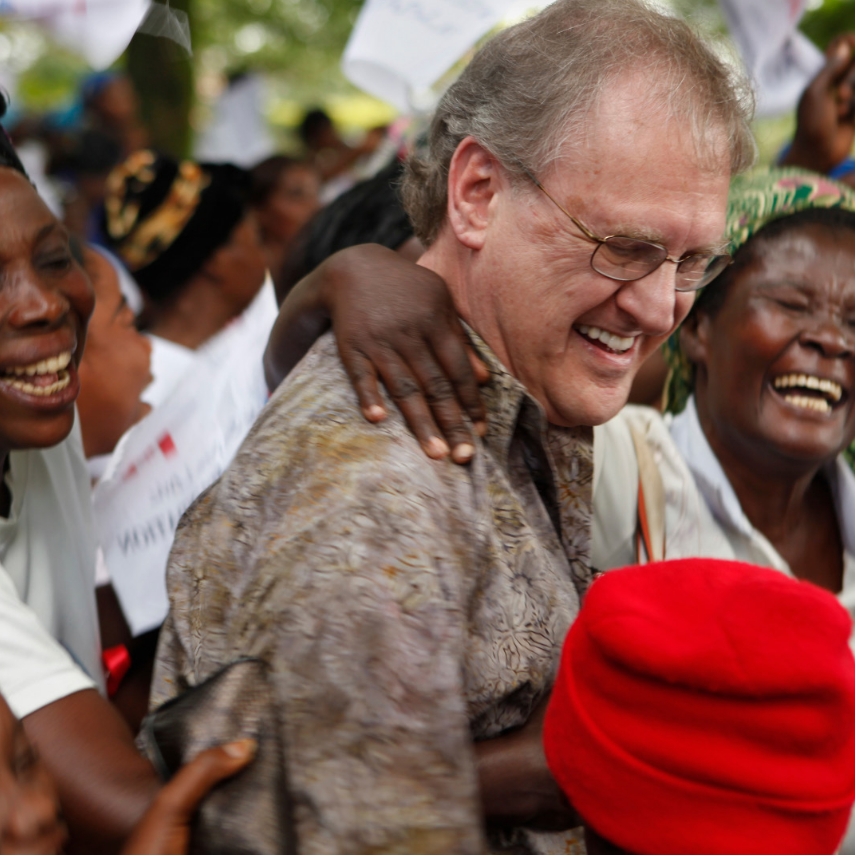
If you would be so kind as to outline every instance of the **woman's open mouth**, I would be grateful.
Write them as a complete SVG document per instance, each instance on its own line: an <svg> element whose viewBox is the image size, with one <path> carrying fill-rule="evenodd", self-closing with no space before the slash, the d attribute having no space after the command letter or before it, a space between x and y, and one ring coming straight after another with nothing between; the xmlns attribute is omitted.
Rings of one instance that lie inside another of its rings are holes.
<svg viewBox="0 0 856 856"><path fill-rule="evenodd" d="M72 353L68 351L29 365L9 367L3 370L0 379L5 384L28 395L47 397L55 394L67 388L71 381L71 376L68 368L71 362Z"/></svg>
<svg viewBox="0 0 856 856"><path fill-rule="evenodd" d="M771 383L777 394L783 397L785 401L796 407L824 414L829 414L842 401L843 393L842 387L834 381L811 375L791 373L775 377Z"/></svg>

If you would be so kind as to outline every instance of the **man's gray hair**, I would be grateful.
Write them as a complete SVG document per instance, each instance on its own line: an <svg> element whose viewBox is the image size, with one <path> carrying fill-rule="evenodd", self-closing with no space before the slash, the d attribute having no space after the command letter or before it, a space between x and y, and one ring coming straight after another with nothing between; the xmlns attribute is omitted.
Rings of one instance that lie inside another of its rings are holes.
<svg viewBox="0 0 856 856"><path fill-rule="evenodd" d="M755 104L751 88L739 71L722 61L684 21L662 14L638 0L558 0L540 14L503 31L486 43L439 102L429 132L428 151L411 156L401 191L417 237L427 246L433 243L446 217L448 168L459 142L471 135L501 162L517 181L529 171L539 176L560 157L565 144L585 134L585 119L610 81L636 71L650 71L652 97L660 97L664 109L689 126L700 160L721 156L723 133L727 141L732 175L750 166L757 151L749 124Z"/></svg>

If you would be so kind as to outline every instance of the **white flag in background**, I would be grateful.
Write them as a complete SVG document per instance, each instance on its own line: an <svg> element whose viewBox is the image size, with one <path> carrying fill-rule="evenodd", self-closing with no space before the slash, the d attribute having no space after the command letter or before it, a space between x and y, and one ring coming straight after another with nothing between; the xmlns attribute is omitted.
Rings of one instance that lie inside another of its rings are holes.
<svg viewBox="0 0 856 856"><path fill-rule="evenodd" d="M730 31L736 43L746 67L756 85L757 99L757 112L759 116L773 116L792 110L796 105L803 90L824 65L824 55L796 28L806 7L806 0L719 0Z"/></svg>
<svg viewBox="0 0 856 856"><path fill-rule="evenodd" d="M59 43L82 56L93 69L100 70L108 67L123 53L136 31L172 39L190 51L190 36L186 13L171 9L167 3L154 3L150 0L0 0L0 17L32 20L39 24Z"/></svg>
<svg viewBox="0 0 856 856"><path fill-rule="evenodd" d="M366 0L343 55L342 68L346 77L354 84L405 113L432 108L429 88L482 36L510 15L528 7L538 8L547 5L547 0L419 0Z"/></svg>

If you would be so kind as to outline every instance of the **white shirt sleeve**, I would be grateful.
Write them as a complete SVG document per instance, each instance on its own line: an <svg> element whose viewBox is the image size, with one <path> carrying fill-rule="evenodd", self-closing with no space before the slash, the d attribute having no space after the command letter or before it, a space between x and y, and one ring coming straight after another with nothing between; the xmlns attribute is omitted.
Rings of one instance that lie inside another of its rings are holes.
<svg viewBox="0 0 856 856"><path fill-rule="evenodd" d="M46 705L78 691L96 688L94 683L45 629L33 611L20 600L15 587L4 568L0 565L0 691L16 717L22 718Z"/></svg>

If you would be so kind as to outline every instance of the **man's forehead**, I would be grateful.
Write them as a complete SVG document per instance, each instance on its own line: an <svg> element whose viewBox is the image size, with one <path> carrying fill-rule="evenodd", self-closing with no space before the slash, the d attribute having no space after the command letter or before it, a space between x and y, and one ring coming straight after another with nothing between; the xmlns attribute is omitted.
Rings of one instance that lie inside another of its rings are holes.
<svg viewBox="0 0 856 856"><path fill-rule="evenodd" d="M608 81L584 117L570 120L564 131L563 158L605 166L611 161L644 160L667 152L666 162L671 163L678 159L701 169L730 171L730 152L729 137L723 125L712 120L708 123L698 123L699 111L705 112L705 104L694 104L690 95L675 92L670 82L670 76L657 69L645 67Z"/></svg>
<svg viewBox="0 0 856 856"><path fill-rule="evenodd" d="M703 233L698 236L704 245L692 249L715 249L721 246L730 173L727 145L723 144L712 160L708 151L700 151L689 130L672 118L658 122L636 122L632 116L625 121L614 111L609 115L590 120L584 143L569 136L559 157L541 179L568 209L596 231L602 230L599 237L618 234L667 245L675 239L676 217L681 223L693 221Z"/></svg>

